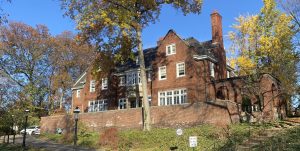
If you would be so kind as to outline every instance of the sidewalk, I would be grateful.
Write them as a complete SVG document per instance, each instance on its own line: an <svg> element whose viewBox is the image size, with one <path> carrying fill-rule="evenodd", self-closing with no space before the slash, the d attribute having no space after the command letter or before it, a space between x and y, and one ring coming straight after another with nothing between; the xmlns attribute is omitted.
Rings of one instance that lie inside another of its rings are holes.
<svg viewBox="0 0 300 151"><path fill-rule="evenodd" d="M100 151L100 150L84 148L80 147L76 147L76 148L72 145L70 145L60 144L48 141L44 141L37 139L33 136L31 136L27 135L26 140L26 146L30 146L36 149L38 149L50 151ZM15 142L15 144L20 145L22 144L23 136L19 135L16 135ZM3 137L0 137L0 144L3 143ZM10 136L10 144L12 144L12 136ZM6 138L7 140L7 137Z"/></svg>

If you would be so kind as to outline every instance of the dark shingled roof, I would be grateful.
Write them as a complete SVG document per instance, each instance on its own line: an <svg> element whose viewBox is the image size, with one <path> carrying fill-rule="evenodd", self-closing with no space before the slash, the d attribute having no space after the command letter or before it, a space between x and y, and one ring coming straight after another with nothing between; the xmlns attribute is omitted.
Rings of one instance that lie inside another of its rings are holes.
<svg viewBox="0 0 300 151"><path fill-rule="evenodd" d="M157 49L159 47L151 47L153 48L148 48L143 50L144 54L145 66L147 68L151 67L151 63L155 60ZM116 71L120 73L121 72L123 72L131 69L135 69L139 68L139 64L136 64L136 62L137 61L129 59L131 60L129 60L123 64L118 66L116 69ZM138 57L138 53L137 52L133 54L135 55L133 56Z"/></svg>
<svg viewBox="0 0 300 151"><path fill-rule="evenodd" d="M201 56L202 55L206 55L212 58L216 59L216 58L212 50L214 47L212 43L212 40L201 42L200 42L196 39L193 37L189 37L191 38L188 38L184 40L189 46L194 47L197 54Z"/></svg>

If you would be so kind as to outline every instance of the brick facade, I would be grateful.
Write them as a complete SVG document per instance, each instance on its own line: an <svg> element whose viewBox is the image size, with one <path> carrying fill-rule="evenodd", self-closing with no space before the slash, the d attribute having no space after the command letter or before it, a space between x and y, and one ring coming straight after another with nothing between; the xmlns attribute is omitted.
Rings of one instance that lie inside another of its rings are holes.
<svg viewBox="0 0 300 151"><path fill-rule="evenodd" d="M280 96L280 82L270 75L266 74L262 76L261 80L258 84L263 92L262 101L259 105L259 111L257 104L257 96L248 91L244 91L245 82L243 77L235 77L233 71L226 63L226 55L223 44L222 25L222 16L218 13L214 11L211 15L212 31L212 40L200 42L192 37L184 39L177 35L175 31L171 30L162 38L157 43L158 46L144 50L147 75L149 75L147 84L148 90L148 94L145 98L151 98L152 120L153 124L162 124L155 119L163 119L166 123L165 125L176 123L184 119L189 124L189 119L193 119L190 123L195 123L200 122L203 117L197 117L204 115L203 110L207 111L214 104L218 104L225 100L234 104L232 108L237 111L235 117L243 118L245 111L250 109L253 117L260 117L271 120L285 116L285 103ZM102 90L102 80L92 76L90 68L79 78L72 89L72 108L79 107L82 112L91 112L91 106L90 101L106 99L106 107L103 112L99 113L82 114L83 121L94 121L103 126L113 117L118 124L112 124L118 127L140 127L141 121L140 117L141 115L142 98L141 87L138 76L139 72L139 64L133 60L131 62L117 68L123 69L126 66L131 66L125 70L119 70L107 76L108 80L108 89ZM205 116L211 119L204 119L205 123L212 121L229 124L230 115L222 118L223 110L229 110L227 105L224 109L213 107L214 112L207 112ZM184 106L193 106L200 104L210 104L201 106L201 110L185 110ZM184 68L185 72L183 76L178 76L178 70L177 68L179 63L184 63ZM161 66L166 68L166 79L161 80L159 71ZM95 92L90 92L90 86L91 80L96 80L95 87ZM176 50L176 54L169 54L168 49L173 50L170 45L174 45ZM126 103L126 108L121 110L120 102L123 98ZM124 77L126 82L125 85L120 85L120 77ZM131 77L136 77L135 82L127 80ZM244 104L246 95L249 99L248 104ZM181 113L176 116L172 112L174 111ZM172 120L164 119L173 116ZM77 94L78 90L81 93ZM46 123L46 120L41 120ZM235 119L234 121L240 121Z"/></svg>

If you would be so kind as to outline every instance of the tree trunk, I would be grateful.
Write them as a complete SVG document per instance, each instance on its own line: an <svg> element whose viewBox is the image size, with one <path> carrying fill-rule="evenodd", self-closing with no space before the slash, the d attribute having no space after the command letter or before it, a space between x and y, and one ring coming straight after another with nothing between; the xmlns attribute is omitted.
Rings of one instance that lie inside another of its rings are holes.
<svg viewBox="0 0 300 151"><path fill-rule="evenodd" d="M64 108L63 107L63 104L62 106L63 102L64 94L64 89L62 89L60 101L60 109Z"/></svg>
<svg viewBox="0 0 300 151"><path fill-rule="evenodd" d="M151 128L150 108L148 100L147 87L147 82L145 66L144 56L142 46L141 31L140 27L138 30L137 28L137 33L138 47L138 51L140 63L140 73L142 85L143 104L144 110L144 125L143 129L147 131L149 131Z"/></svg>

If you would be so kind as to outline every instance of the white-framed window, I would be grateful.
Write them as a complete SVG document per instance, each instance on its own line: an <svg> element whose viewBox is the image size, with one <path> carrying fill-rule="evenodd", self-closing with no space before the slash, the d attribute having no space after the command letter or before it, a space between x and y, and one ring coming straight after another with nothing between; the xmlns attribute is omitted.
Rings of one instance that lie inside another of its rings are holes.
<svg viewBox="0 0 300 151"><path fill-rule="evenodd" d="M163 92L159 92L159 105L162 106L160 105L165 105L165 98L166 100L165 96L167 96L165 94L167 93Z"/></svg>
<svg viewBox="0 0 300 151"><path fill-rule="evenodd" d="M90 83L90 92L95 92L96 81L95 80L91 80Z"/></svg>
<svg viewBox="0 0 300 151"><path fill-rule="evenodd" d="M210 75L211 77L215 77L215 76L214 65L215 67L214 63L210 62Z"/></svg>
<svg viewBox="0 0 300 151"><path fill-rule="evenodd" d="M82 91L78 89L76 92L76 97L79 98L80 96L80 91Z"/></svg>
<svg viewBox="0 0 300 151"><path fill-rule="evenodd" d="M121 76L120 78L119 76L120 83L119 84L120 86L124 86L126 83L126 81L125 76Z"/></svg>
<svg viewBox="0 0 300 151"><path fill-rule="evenodd" d="M227 78L230 78L230 71L227 71Z"/></svg>
<svg viewBox="0 0 300 151"><path fill-rule="evenodd" d="M108 88L108 78L102 78L102 90L104 90Z"/></svg>
<svg viewBox="0 0 300 151"><path fill-rule="evenodd" d="M174 44L169 44L171 45L167 45L166 48L166 55L171 55L176 54L176 45Z"/></svg>
<svg viewBox="0 0 300 151"><path fill-rule="evenodd" d="M118 107L120 109L126 109L127 107L127 103L125 98L121 98L120 100L119 98Z"/></svg>
<svg viewBox="0 0 300 151"><path fill-rule="evenodd" d="M182 104L187 103L187 93L186 89L175 89L177 90L173 90L163 91L158 93L159 106L170 105Z"/></svg>
<svg viewBox="0 0 300 151"><path fill-rule="evenodd" d="M161 66L163 67L159 67L159 80L163 80L167 79L167 77L166 66Z"/></svg>
<svg viewBox="0 0 300 151"><path fill-rule="evenodd" d="M127 79L126 84L128 85L132 85L141 84L140 72L138 71L132 71L134 72L130 72L126 73L126 78L127 76L126 81Z"/></svg>
<svg viewBox="0 0 300 151"><path fill-rule="evenodd" d="M183 62L179 63L176 64L176 69L177 77L180 77L185 76L185 63Z"/></svg>
<svg viewBox="0 0 300 151"><path fill-rule="evenodd" d="M88 113L89 112L93 112L106 111L108 109L107 100L105 99L101 99L103 100L97 100L89 101Z"/></svg>

